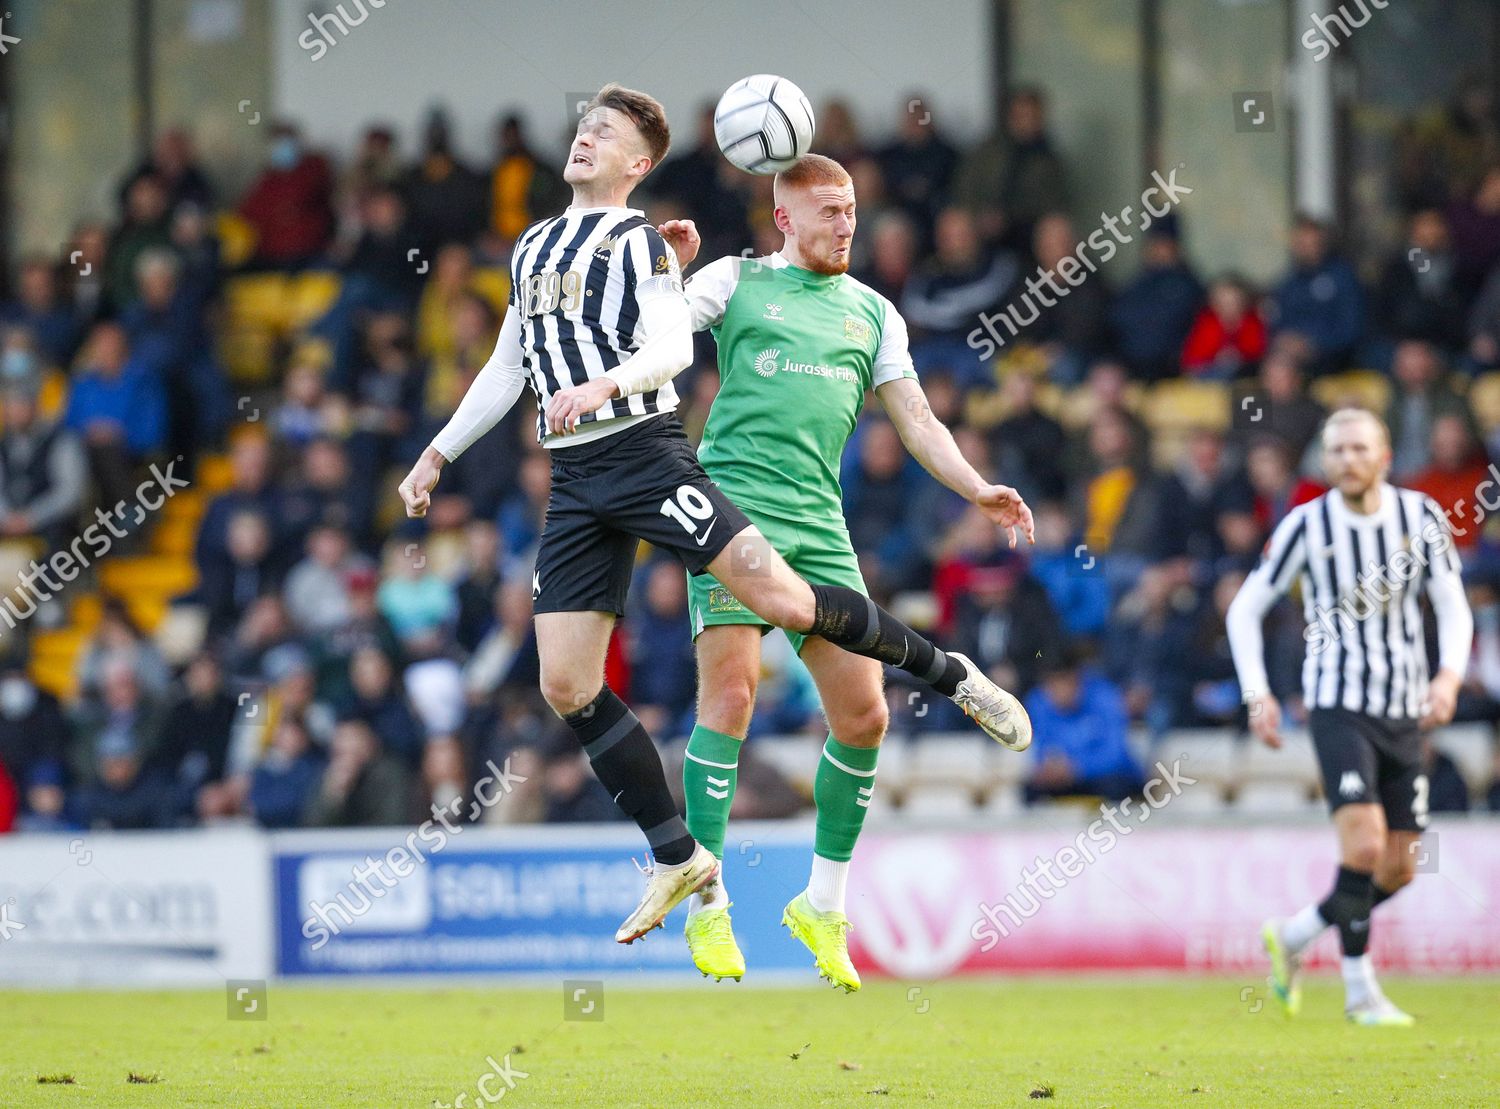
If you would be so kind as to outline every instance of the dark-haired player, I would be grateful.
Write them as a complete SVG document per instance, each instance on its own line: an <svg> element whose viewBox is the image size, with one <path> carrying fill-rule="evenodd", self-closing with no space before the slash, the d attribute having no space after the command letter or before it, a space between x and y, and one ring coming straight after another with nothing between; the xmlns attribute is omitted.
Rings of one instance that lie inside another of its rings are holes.
<svg viewBox="0 0 1500 1109"><path fill-rule="evenodd" d="M768 622L897 666L949 696L989 734L1013 747L1029 741L1029 724L1019 703L961 656L945 654L850 587L806 584L707 476L682 430L671 380L692 361L691 320L676 256L642 213L625 205L632 190L666 153L671 138L661 104L646 94L611 85L599 90L580 122L563 173L574 194L570 208L525 230L513 248L510 306L494 353L450 420L399 486L409 516L425 515L442 467L489 430L511 408L528 382L538 397L538 437L552 453L553 483L533 581L542 693L582 743L600 781L644 832L655 860L642 901L615 936L627 944L659 925L671 908L718 875L719 861L689 833L673 802L655 746L630 709L602 683L606 649L615 620L621 614L639 540L676 552L692 574L710 571L736 597Z"/></svg>

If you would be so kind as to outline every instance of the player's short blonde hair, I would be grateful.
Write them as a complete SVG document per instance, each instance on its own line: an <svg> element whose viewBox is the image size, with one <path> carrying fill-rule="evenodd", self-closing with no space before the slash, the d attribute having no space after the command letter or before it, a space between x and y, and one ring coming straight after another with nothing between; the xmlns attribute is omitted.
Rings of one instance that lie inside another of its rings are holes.
<svg viewBox="0 0 1500 1109"><path fill-rule="evenodd" d="M1329 415L1325 421L1320 434L1320 440L1326 447L1328 431L1335 426L1349 423L1366 422L1374 426L1378 431L1382 442L1388 449L1391 445L1391 439L1388 427L1381 417L1369 409L1351 406L1338 409Z"/></svg>
<svg viewBox="0 0 1500 1109"><path fill-rule="evenodd" d="M821 185L845 186L853 181L845 167L836 160L822 155L810 153L801 157L789 167L776 175L773 188L778 194L783 186L798 188Z"/></svg>

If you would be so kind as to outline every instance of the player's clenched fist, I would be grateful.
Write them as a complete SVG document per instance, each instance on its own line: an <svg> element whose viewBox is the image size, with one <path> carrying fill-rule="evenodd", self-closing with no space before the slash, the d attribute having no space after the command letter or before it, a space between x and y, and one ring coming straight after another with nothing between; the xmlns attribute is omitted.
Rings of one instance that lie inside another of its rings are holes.
<svg viewBox="0 0 1500 1109"><path fill-rule="evenodd" d="M425 450L409 473L400 484L398 488L409 518L420 518L425 516L430 505L430 495L440 475L442 466L446 460L441 453L430 447Z"/></svg>
<svg viewBox="0 0 1500 1109"><path fill-rule="evenodd" d="M686 268L695 258L701 246L701 239L693 220L668 220L657 227L658 231L677 256L679 267Z"/></svg>

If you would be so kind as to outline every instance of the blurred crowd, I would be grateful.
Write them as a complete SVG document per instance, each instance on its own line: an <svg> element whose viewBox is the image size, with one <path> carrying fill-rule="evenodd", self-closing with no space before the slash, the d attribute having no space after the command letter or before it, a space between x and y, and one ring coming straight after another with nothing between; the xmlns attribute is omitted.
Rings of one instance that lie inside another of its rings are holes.
<svg viewBox="0 0 1500 1109"><path fill-rule="evenodd" d="M99 509L128 499L152 463L228 456L229 486L208 500L194 544L197 584L172 606L197 615L197 634L167 650L118 600L106 599L66 704L39 688L28 670L27 634L66 623L71 598L93 588L93 573L0 631L0 828L150 828L249 818L269 828L399 823L470 797L475 780L503 766L525 781L479 819L569 821L617 818L568 733L538 699L530 571L551 482L529 399L446 472L426 521L401 518L394 484L448 416L491 351L507 295L503 276L512 242L529 223L567 204L558 157L533 150L522 118L506 116L483 164L459 148L441 111L417 136L371 126L342 165L312 147L291 122L274 126L262 171L243 197L222 196L186 130L169 130L120 182L115 220L81 226L60 255L21 258L0 311L0 539L40 554L64 550ZM1038 727L1030 800L1071 792L1123 796L1139 788L1144 771L1126 731L1241 724L1242 710L1223 626L1224 610L1279 519L1321 488L1315 437L1324 411L1309 386L1355 368L1386 378L1397 479L1463 516L1500 440L1487 439L1469 385L1500 364L1500 125L1486 90L1467 85L1453 104L1411 123L1391 184L1405 209L1402 241L1385 260L1357 266L1325 223L1297 218L1281 275L1265 286L1189 259L1190 204L1140 233L1133 258L1100 268L983 361L969 340L981 313L1006 309L1037 267L1053 269L1097 226L1070 206L1070 171L1050 137L1045 92L1016 88L997 131L971 147L952 144L929 112L906 112L879 142L836 100L820 110L818 147L851 169L860 208L852 271L902 310L930 404L980 470L1021 490L1037 514L1037 545L1014 550L976 511L922 472L878 410L866 412L843 462L848 523L873 594L1023 695ZM607 676L661 741L683 737L693 724L695 677L681 566L643 550L630 610L612 645ZM768 181L732 170L715 149L710 109L680 125L677 146L637 198L651 217L694 217L705 239L701 258L777 249ZM339 278L332 306L278 350L269 381L236 382L221 357L227 287L243 274L328 272ZM1500 720L1500 554L1477 525L1458 538L1480 629L1460 717ZM1164 454L1141 399L1158 382L1203 381L1254 399L1256 419L1193 429ZM769 636L754 735L823 729L810 679L779 636ZM735 816L785 816L806 803L769 767L757 767L749 744ZM1268 623L1271 674L1295 717L1303 622L1287 604ZM949 705L892 679L893 733L964 728ZM699 434L718 385L712 341L701 335L698 360L678 384L689 434ZM154 519L126 523L114 554L144 551ZM252 233L242 258L226 262L225 216ZM65 383L51 415L44 397L49 374Z"/></svg>

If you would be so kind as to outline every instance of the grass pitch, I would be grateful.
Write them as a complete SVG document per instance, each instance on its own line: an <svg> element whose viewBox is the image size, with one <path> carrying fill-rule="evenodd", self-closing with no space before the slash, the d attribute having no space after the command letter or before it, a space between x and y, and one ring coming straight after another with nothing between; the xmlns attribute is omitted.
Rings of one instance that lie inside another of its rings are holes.
<svg viewBox="0 0 1500 1109"><path fill-rule="evenodd" d="M228 1021L225 992L121 993L0 993L0 1106L397 1106L474 1109L487 1093L515 1106L672 1106L977 1105L1136 1106L1187 1102L1203 1106L1493 1106L1500 1090L1500 983L1493 979L1389 980L1386 992L1420 1019L1414 1029L1355 1029L1343 1023L1339 982L1323 976L1309 983L1302 1017L1290 1023L1274 1011L1260 980L1041 978L911 984L872 983L853 997L808 983L805 989L751 989L728 982L662 990L606 980L601 1020L564 1020L562 989L271 986L265 1021ZM508 1056L512 1088L500 1075Z"/></svg>

